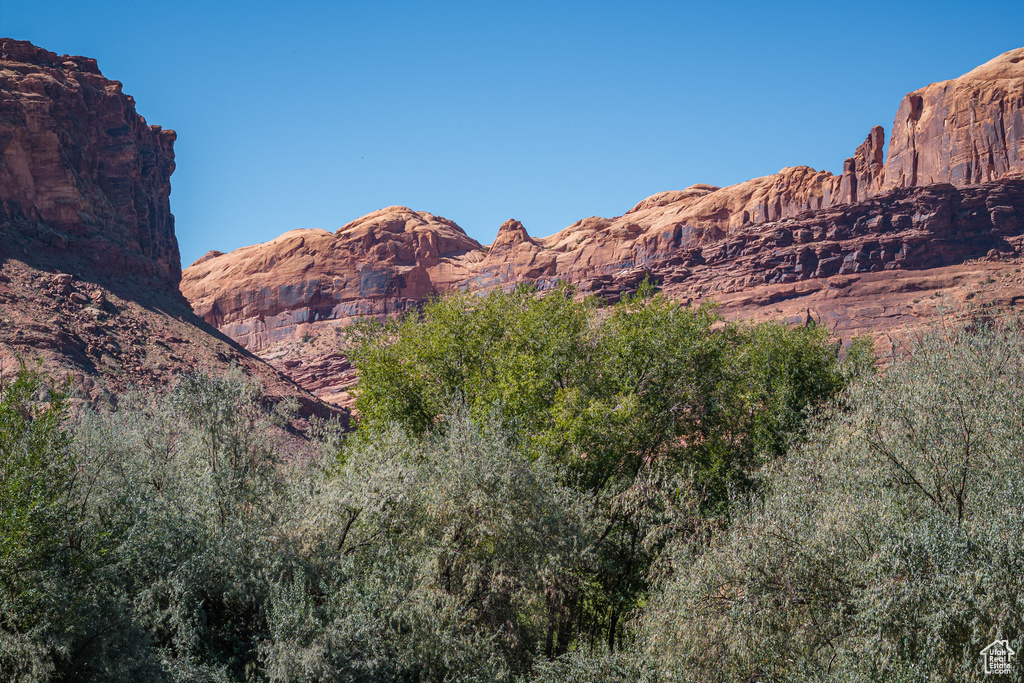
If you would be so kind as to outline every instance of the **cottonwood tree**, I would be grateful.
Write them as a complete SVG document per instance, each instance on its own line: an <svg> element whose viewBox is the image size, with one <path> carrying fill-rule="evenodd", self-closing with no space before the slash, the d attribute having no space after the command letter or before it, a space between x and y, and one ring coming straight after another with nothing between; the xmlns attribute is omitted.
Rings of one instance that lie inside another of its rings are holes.
<svg viewBox="0 0 1024 683"><path fill-rule="evenodd" d="M646 282L635 295L603 309L593 299L577 300L573 287L563 284L545 294L526 286L482 296L459 294L429 302L420 314L380 324L368 322L354 328L347 351L361 374L357 397L361 432L374 435L396 424L416 435L445 429L445 413L452 404L465 403L470 417L496 419L526 455L558 464L564 481L586 494L603 529L595 541L595 561L586 581L576 586L550 586L549 656L565 652L576 637L603 640L611 650L623 636L622 618L642 602L667 527L689 534L702 525L691 517L725 513L730 495L751 487L750 473L763 462L779 456L802 432L807 416L843 388L851 375L823 331L811 325L794 329L775 324L744 326L724 322L711 305L692 308L658 295ZM670 491L651 482L682 481ZM851 356L862 360L867 350L858 345ZM691 520L683 523L681 510L688 510Z"/></svg>

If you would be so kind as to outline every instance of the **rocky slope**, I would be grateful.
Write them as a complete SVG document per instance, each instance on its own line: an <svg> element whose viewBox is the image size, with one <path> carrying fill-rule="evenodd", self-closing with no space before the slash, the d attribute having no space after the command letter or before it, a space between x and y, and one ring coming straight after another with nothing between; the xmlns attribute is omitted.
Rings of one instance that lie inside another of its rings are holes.
<svg viewBox="0 0 1024 683"><path fill-rule="evenodd" d="M932 85L906 95L896 114L888 159L883 159L884 131L876 126L845 164L841 176L800 166L724 188L702 185L648 197L618 218L586 218L547 238L533 238L519 221L505 222L491 247L479 247L450 221L402 207L388 207L333 232L315 230L293 231L268 243L205 257L184 272L182 290L198 314L320 395L339 402L355 378L337 348L337 327L361 315L401 312L430 295L460 288L484 291L529 280L544 289L563 279L577 285L581 292L614 300L650 275L671 295L694 300L715 297L729 317L819 318L847 339L855 333L873 333L883 345L933 318L942 305L964 308L985 299L1017 304L1021 239L1024 229L1024 125L1024 48L1005 54L955 80Z"/></svg>
<svg viewBox="0 0 1024 683"><path fill-rule="evenodd" d="M201 368L220 373L234 364L265 383L270 397L298 399L306 415L333 411L194 314L178 289L182 270L169 202L170 176L174 169L174 132L148 125L118 82L103 78L93 59L57 55L22 41L0 38L0 379L16 371L20 362L39 364L52 376L74 376L76 388L95 400L135 385L163 385L179 372Z"/></svg>

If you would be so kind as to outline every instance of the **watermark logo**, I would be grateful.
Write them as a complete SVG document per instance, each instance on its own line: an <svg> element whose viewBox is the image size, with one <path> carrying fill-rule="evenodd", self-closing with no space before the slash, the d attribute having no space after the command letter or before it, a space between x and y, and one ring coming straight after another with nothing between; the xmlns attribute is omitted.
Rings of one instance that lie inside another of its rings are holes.
<svg viewBox="0 0 1024 683"><path fill-rule="evenodd" d="M1007 674L1011 673L1012 667L1012 663L1016 654L1014 650L1011 648L1008 640L996 640L983 649L980 654L984 663L984 672L986 675L995 674Z"/></svg>

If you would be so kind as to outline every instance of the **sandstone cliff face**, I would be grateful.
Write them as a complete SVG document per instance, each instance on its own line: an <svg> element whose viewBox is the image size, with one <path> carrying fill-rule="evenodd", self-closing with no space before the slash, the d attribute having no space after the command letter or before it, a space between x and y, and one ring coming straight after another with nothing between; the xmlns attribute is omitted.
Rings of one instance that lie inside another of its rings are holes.
<svg viewBox="0 0 1024 683"><path fill-rule="evenodd" d="M295 398L303 415L337 413L194 314L178 289L182 271L169 201L175 134L147 124L118 83L102 77L93 59L57 55L24 42L0 38L0 377L8 377L21 363L39 364L50 376L73 376L75 390L96 401L133 386L166 386L180 372L200 370L222 373L233 365L262 382L270 399Z"/></svg>
<svg viewBox="0 0 1024 683"><path fill-rule="evenodd" d="M174 132L149 125L136 111L133 99L122 92L121 83L103 78L94 60L82 57L59 56L23 41L0 38L0 226L10 254L15 237L23 241L22 250L72 251L89 258L98 265L160 280L172 291L180 279L180 260L169 203L170 176L174 169Z"/></svg>
<svg viewBox="0 0 1024 683"><path fill-rule="evenodd" d="M826 326L836 336L848 342L854 335L870 335L883 356L941 317L983 313L992 305L1001 310L1024 306L1024 177L1018 176L960 189L948 184L896 190L860 203L806 214L801 217L752 227L701 251L701 264L690 268L653 264L650 273L661 280L663 291L676 298L696 302L709 298L718 302L727 318L751 320L780 319L796 324L810 319Z"/></svg>
<svg viewBox="0 0 1024 683"><path fill-rule="evenodd" d="M956 305L977 303L972 292L992 289L994 273L1002 277L988 299L1017 304L1021 242L1024 235L1024 181L1023 127L1024 55L1024 48L1004 55L954 81L933 85L906 96L897 115L888 162L884 158L885 131L876 125L837 175L800 166L724 188L704 185L653 195L616 218L589 217L545 239L532 237L518 220L504 223L490 248L480 248L454 223L400 207L390 207L358 220L333 235L323 231L295 231L268 243L202 259L185 271L181 289L201 316L321 395L342 402L355 377L339 352L336 327L364 314L388 314L408 309L430 295L454 289L485 291L530 281L543 290L563 280L575 284L582 295L595 294L613 302L649 276L671 295L686 300L719 299L727 316L819 318L843 336L907 331L936 315L936 306L921 302L921 294L951 296ZM431 244L451 244L444 254Z"/></svg>
<svg viewBox="0 0 1024 683"><path fill-rule="evenodd" d="M965 188L944 184L897 190L857 203L806 213L800 217L753 226L694 252L687 264L680 264L672 253L664 253L648 262L647 270L677 296L699 297L727 291L740 291L764 285L785 285L817 280L810 288L830 286L829 277L898 271L925 271L982 259L1015 259L1020 255L1024 237L1024 179L1017 177Z"/></svg>
<svg viewBox="0 0 1024 683"><path fill-rule="evenodd" d="M182 283L182 289L199 315L251 350L258 350L273 342L305 335L311 323L345 321L359 316L398 313L432 295L451 289L464 272L463 261L482 260L482 247L452 221L403 207L388 207L351 222L333 234L323 230L293 230L266 244L248 247L226 254L209 253L188 268L188 276Z"/></svg>
<svg viewBox="0 0 1024 683"><path fill-rule="evenodd" d="M642 213L655 209L652 205L615 220L588 219L548 239L522 241L516 255L499 259L511 273L501 284L531 281L543 288L563 279L576 285L583 294L595 294L613 302L647 276L655 280L669 293L682 298L701 298L717 292L740 291L764 285L787 284L847 275L933 269L997 255L1004 259L1017 258L1024 236L1024 178L1012 177L963 189L945 184L891 191L868 200L805 213L798 217L760 223L715 238L687 239L682 225L661 216L656 220ZM467 276L455 285L474 289L494 281L478 275L483 269L492 277L495 267L486 260L467 266ZM544 253L551 254L551 266L535 277L521 267Z"/></svg>
<svg viewBox="0 0 1024 683"><path fill-rule="evenodd" d="M1024 47L1006 53L954 80L936 83L908 94L900 105L894 123L883 187L887 189L947 182L962 186L994 180L1008 173L1024 171Z"/></svg>

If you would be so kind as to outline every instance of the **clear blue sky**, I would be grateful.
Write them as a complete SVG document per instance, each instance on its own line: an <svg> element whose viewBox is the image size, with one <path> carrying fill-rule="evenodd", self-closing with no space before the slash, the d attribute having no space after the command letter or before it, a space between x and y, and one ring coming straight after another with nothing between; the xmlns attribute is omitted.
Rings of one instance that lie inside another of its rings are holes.
<svg viewBox="0 0 1024 683"><path fill-rule="evenodd" d="M108 78L120 80L148 121L178 131L171 199L184 266L211 249L227 250L269 239L294 227L334 228L382 206L400 204L452 218L480 242L490 242L502 220L517 217L533 235L548 235L587 215L618 216L647 195L700 182L727 185L800 163L836 172L875 123L889 128L902 95L928 83L957 76L1007 50L1024 45L1024 2L734 2L518 2L499 5L485 2L109 2L0 0L0 35L26 39L55 52L92 56Z"/></svg>

